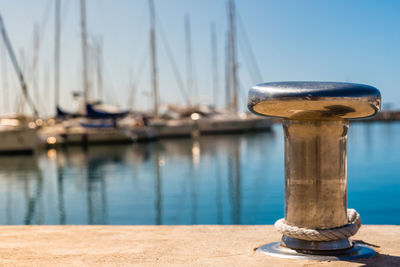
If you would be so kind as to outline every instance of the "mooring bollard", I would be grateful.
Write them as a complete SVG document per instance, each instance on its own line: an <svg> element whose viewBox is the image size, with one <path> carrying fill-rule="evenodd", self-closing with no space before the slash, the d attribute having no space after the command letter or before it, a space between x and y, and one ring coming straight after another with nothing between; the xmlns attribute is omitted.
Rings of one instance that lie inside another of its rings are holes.
<svg viewBox="0 0 400 267"><path fill-rule="evenodd" d="M364 245L350 242L349 237L355 234L361 225L360 216L354 209L347 209L347 134L349 126L349 120L375 116L380 108L381 98L380 93L376 88L360 84L329 82L278 82L256 85L250 89L248 99L248 109L258 115L283 118L283 122L285 146L285 218L278 220L275 224L276 229L283 234L282 241L261 246L258 251L271 255L281 257L326 259L330 260L341 259L351 259L371 256L375 254L374 250Z"/></svg>

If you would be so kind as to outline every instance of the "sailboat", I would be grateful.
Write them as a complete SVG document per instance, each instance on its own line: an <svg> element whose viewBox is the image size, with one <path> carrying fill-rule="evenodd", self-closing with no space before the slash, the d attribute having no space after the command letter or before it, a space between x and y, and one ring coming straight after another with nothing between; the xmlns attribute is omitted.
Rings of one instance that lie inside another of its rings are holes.
<svg viewBox="0 0 400 267"><path fill-rule="evenodd" d="M226 110L218 110L214 109L213 112L201 113L197 116L193 113L198 119L196 121L196 125L200 134L232 133L239 132L267 130L271 130L272 121L264 118L258 117L248 113L238 111L238 93L239 85L238 81L236 37L236 24L234 0L229 0L228 5L228 22L229 28L227 42L227 67L226 71L227 75L226 83L227 95L226 95L228 104ZM213 53L212 58L214 69L213 77L214 81L214 97L216 97L216 92L218 84L217 79L217 67L215 25L213 25L211 35Z"/></svg>
<svg viewBox="0 0 400 267"><path fill-rule="evenodd" d="M149 125L151 128L153 133L156 138L181 137L183 136L190 137L194 129L194 122L190 120L178 118L161 118L159 112L159 102L158 81L157 68L156 45L156 34L155 25L156 27L154 0L149 0L150 20L150 36L151 58L151 63L153 96L153 118L149 121Z"/></svg>
<svg viewBox="0 0 400 267"><path fill-rule="evenodd" d="M217 102L216 100L218 93L218 79L216 31L214 23L211 27L212 73L213 83L214 106L208 105L198 105L182 107L174 106L169 106L169 111L177 113L180 118L189 118L193 120L195 131L202 135L207 134L232 133L270 130L272 124L271 120L258 117L248 113L238 111L238 80L236 52L235 9L233 1L230 0L228 7L229 12L228 15L229 32L227 40L227 55L226 74L227 74L226 85L227 92L226 97L228 103L226 109L216 109ZM187 47L188 69L188 89L193 87L192 72L190 30L189 18L187 16L185 19Z"/></svg>
<svg viewBox="0 0 400 267"><path fill-rule="evenodd" d="M14 153L33 153L38 145L38 142L36 130L37 128L34 119L27 116L19 115L13 116L0 116L0 154L4 154L8 155ZM10 41L1 15L0 16L0 28L4 43L14 67L18 75L24 98L26 100L33 110L35 118L38 114L36 108L29 95L27 90L27 86L25 82L24 76L18 64Z"/></svg>
<svg viewBox="0 0 400 267"><path fill-rule="evenodd" d="M8 117L2 116L0 119L0 154L4 154L29 153L33 153L38 145L38 141L36 131L36 126L34 122L30 121L27 117L21 116L12 116Z"/></svg>
<svg viewBox="0 0 400 267"><path fill-rule="evenodd" d="M59 104L59 75L60 41L60 0L56 0L55 23L56 21L55 34L55 84L56 124L45 128L40 131L41 139L50 146L60 144L79 144L102 143L129 142L137 141L148 136L149 132L137 127L133 127L133 129L128 129L126 125L126 121L120 123L122 119L130 115L130 111L122 111L109 106L103 105L101 101L89 101L89 85L87 69L87 47L86 16L86 0L80 0L81 20L81 30L83 73L83 97L81 105L82 109L76 112L69 112L62 109ZM132 123L136 125L134 118Z"/></svg>

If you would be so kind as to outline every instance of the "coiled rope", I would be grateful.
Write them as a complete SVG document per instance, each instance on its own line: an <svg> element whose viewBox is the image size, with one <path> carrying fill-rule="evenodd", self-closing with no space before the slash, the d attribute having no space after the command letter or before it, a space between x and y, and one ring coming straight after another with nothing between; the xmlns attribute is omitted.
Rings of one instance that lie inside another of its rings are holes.
<svg viewBox="0 0 400 267"><path fill-rule="evenodd" d="M347 212L348 220L348 224L340 227L328 229L310 229L293 226L288 224L284 219L280 219L275 222L275 227L277 231L286 236L298 239L310 241L331 241L345 239L351 236L355 235L361 226L361 220L359 215L356 210L352 209L348 209Z"/></svg>

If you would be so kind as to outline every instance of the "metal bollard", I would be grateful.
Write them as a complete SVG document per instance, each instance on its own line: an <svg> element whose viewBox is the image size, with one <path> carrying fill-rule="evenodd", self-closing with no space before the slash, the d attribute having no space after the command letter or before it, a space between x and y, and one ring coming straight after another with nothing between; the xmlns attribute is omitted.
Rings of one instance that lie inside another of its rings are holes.
<svg viewBox="0 0 400 267"><path fill-rule="evenodd" d="M361 244L352 243L347 236L355 233L361 224L360 218L358 225L351 225L348 218L347 201L347 134L349 126L349 119L357 119L375 116L380 108L381 97L379 91L374 87L358 84L330 82L278 82L256 85L250 89L248 99L248 107L250 111L258 115L283 118L283 124L285 140L285 218L278 221L275 225L287 227L278 229L283 233L282 241L261 246L258 250L273 256L301 258L311 258L332 260L339 259L351 259L371 256L375 254L373 250ZM354 210L353 214L359 215ZM351 233L346 233L349 228Z"/></svg>

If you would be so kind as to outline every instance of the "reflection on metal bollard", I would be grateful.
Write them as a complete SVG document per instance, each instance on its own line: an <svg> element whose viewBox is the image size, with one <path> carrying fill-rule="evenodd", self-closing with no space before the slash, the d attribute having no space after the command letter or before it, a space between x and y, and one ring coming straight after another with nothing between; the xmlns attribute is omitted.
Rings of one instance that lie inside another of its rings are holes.
<svg viewBox="0 0 400 267"><path fill-rule="evenodd" d="M285 140L285 218L277 221L275 226L283 235L281 242L264 245L258 251L281 257L324 259L330 260L341 259L350 259L373 256L375 252L370 248L360 244L353 244L348 238L356 233L361 225L360 215L354 210L347 208L347 134L349 127L349 119L357 119L371 117L377 114L380 108L381 100L380 92L374 87L360 84L329 82L278 82L261 84L251 88L248 97L248 107L250 111L258 115L283 118L283 124Z"/></svg>

